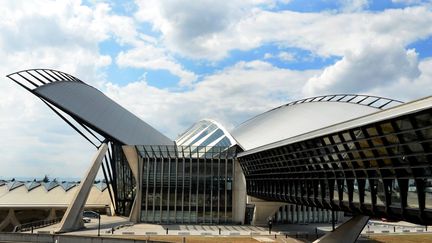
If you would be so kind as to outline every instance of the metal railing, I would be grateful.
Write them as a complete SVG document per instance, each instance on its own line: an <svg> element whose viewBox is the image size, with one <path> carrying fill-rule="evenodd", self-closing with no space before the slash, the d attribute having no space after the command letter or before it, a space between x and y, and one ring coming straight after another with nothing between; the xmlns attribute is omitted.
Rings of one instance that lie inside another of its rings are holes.
<svg viewBox="0 0 432 243"><path fill-rule="evenodd" d="M7 79L8 78L30 91L44 85L55 82L60 81L66 81L84 83L84 82L77 78L69 74L59 71L51 69L27 69L29 70L24 70L16 72L6 75Z"/></svg>
<svg viewBox="0 0 432 243"><path fill-rule="evenodd" d="M15 226L13 232L17 232L32 231L35 229L36 229L52 225L58 223L62 220L62 217L57 217L57 218L46 220L40 220L22 224Z"/></svg>
<svg viewBox="0 0 432 243"><path fill-rule="evenodd" d="M398 100L391 99L377 96L368 95L346 94L336 94L334 95L326 95L307 98L291 102L287 104L280 106L274 109L286 106L289 106L302 103L319 102L341 102L357 104L382 109L388 108L397 105L403 104L403 102Z"/></svg>

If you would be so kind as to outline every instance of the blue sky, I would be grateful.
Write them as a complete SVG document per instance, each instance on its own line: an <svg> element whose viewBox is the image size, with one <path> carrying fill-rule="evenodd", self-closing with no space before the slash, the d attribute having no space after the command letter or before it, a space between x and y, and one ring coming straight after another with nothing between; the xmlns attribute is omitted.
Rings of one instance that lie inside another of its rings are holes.
<svg viewBox="0 0 432 243"><path fill-rule="evenodd" d="M249 62L255 60L260 60L264 59L275 67L296 70L321 69L333 64L343 57L337 55L324 57L315 54L309 50L285 45L275 42L269 42L254 48L245 50L231 49L223 59L215 60L209 60L185 56L178 53L172 53L176 61L181 64L184 68L193 72L201 77L215 72L231 66L241 61ZM299 1L275 2L269 5L263 4L257 4L262 8L272 12L292 11L302 13L330 12L336 14L345 14L344 10L350 6L360 8L354 11L370 12L374 12L378 13L390 9L402 9L422 4L422 2L410 1L352 1L332 1L324 0L322 1ZM166 70L157 70L145 68L140 68L120 67L115 63L111 63L105 70L110 79L117 84L124 85L128 83L144 77L150 85L160 88L170 88L178 86L180 78ZM118 43L114 37L99 43L99 47L100 53L108 55L114 59L120 52L130 50L132 46ZM134 14L138 9L137 5L132 1L109 3L113 12L118 15L129 16ZM431 48L432 45L430 37L409 44L406 48L412 48L416 50L420 59L430 57L432 54ZM144 22L136 26L141 32L158 39L163 39L163 34L159 31L155 30L150 23ZM282 52L290 53L290 59L282 59L277 55ZM86 4L90 7L94 6L94 1L88 1ZM196 79L199 83L200 78Z"/></svg>
<svg viewBox="0 0 432 243"><path fill-rule="evenodd" d="M94 86L172 139L198 120L208 118L218 121L230 130L245 120L274 107L303 97L339 93L352 93L376 95L408 101L432 94L432 1L402 0L341 0L337 1L265 0L199 1L159 0L127 1L66 0L62 1L40 0L36 1L2 1L0 7L4 12L0 18L1 76L26 68L54 68L71 74ZM17 176L34 177L48 174L57 177L78 177L94 151L91 146L48 109L38 99L5 78L0 83L0 136L7 139L0 140L1 167L0 178Z"/></svg>

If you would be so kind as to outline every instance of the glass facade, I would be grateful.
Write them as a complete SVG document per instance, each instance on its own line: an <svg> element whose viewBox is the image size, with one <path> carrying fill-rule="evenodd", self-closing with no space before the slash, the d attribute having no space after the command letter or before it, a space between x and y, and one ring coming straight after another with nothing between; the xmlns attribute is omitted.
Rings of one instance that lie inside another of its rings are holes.
<svg viewBox="0 0 432 243"><path fill-rule="evenodd" d="M110 160L111 168L116 172L112 174L113 178L113 185L115 198L116 213L120 215L128 216L131 210L133 202L135 197L136 191L136 182L122 149L121 145L113 143L111 144L112 152L112 160ZM108 170L108 164L107 166Z"/></svg>
<svg viewBox="0 0 432 243"><path fill-rule="evenodd" d="M299 205L289 204L281 207L279 209L273 217L275 221L280 223L297 224L320 223L331 223L332 219L332 214L331 210L305 206ZM335 214L334 220L337 222L343 217L343 213L340 212Z"/></svg>
<svg viewBox="0 0 432 243"><path fill-rule="evenodd" d="M404 220L423 224L432 222L432 152L432 110L428 109L407 115L325 135L318 137L246 155L239 155L238 159L245 174L248 194L266 200L273 200L301 204L306 206L343 211L400 220Z"/></svg>
<svg viewBox="0 0 432 243"><path fill-rule="evenodd" d="M232 208L234 164L235 151L226 147L203 147L181 146L135 146L140 156L139 163L143 163L142 178L142 190L141 221L155 223L232 223Z"/></svg>
<svg viewBox="0 0 432 243"><path fill-rule="evenodd" d="M235 140L231 136L220 124L211 120L205 119L198 122L191 127L185 132L181 135L175 140L176 144L180 146L189 146L202 147L206 146L221 147L227 147L231 146L235 144Z"/></svg>

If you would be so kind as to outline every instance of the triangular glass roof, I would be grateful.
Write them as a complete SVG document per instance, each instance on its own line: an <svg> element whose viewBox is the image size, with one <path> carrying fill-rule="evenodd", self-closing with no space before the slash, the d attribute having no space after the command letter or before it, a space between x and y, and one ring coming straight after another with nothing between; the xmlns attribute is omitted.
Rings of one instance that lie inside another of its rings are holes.
<svg viewBox="0 0 432 243"><path fill-rule="evenodd" d="M25 185L28 191L30 191L37 187L38 187L42 184L39 182L33 181L31 182L27 182Z"/></svg>
<svg viewBox="0 0 432 243"><path fill-rule="evenodd" d="M66 191L67 191L76 186L77 185L79 184L75 182L68 182L64 181L59 185Z"/></svg>
<svg viewBox="0 0 432 243"><path fill-rule="evenodd" d="M6 184L9 191L11 191L23 185L24 185L24 183L17 181L11 181Z"/></svg>
<svg viewBox="0 0 432 243"><path fill-rule="evenodd" d="M49 182L43 183L42 183L46 190L49 191L58 186L59 186L58 182L54 181Z"/></svg>
<svg viewBox="0 0 432 243"><path fill-rule="evenodd" d="M107 184L101 181L101 182L94 184L94 186L96 186L100 191L104 191L107 187Z"/></svg>

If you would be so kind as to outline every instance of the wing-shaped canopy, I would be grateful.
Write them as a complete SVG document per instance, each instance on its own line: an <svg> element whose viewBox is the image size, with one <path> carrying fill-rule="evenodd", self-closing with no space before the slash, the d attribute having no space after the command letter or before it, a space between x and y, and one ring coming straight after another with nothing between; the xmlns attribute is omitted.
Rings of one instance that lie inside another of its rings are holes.
<svg viewBox="0 0 432 243"><path fill-rule="evenodd" d="M40 98L55 111L54 107L66 113L74 119L78 124L82 126L79 131L84 137L84 133L80 130L86 130L92 134L92 130L106 139L129 145L148 145L152 144L165 145L173 145L173 141L168 138L111 99L95 88L68 74L54 70L42 69L34 69L22 71L8 75L8 77L28 90ZM74 125L67 120L65 120L70 125Z"/></svg>

